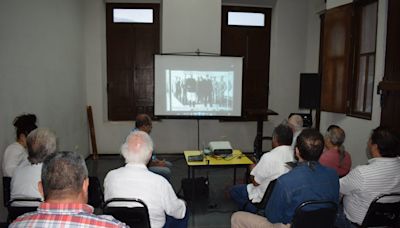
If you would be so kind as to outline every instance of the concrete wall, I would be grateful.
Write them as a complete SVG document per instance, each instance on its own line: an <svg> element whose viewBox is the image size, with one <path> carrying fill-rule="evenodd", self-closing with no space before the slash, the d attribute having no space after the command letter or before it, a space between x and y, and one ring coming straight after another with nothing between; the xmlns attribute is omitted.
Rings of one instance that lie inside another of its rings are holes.
<svg viewBox="0 0 400 228"><path fill-rule="evenodd" d="M35 1L8 0L0 2L0 104L1 108L0 121L0 161L7 145L15 141L15 131L12 123L15 116L25 112L35 113L38 118L38 126L47 127L57 132L59 150L73 150L78 151L85 157L88 153L88 141L85 109L86 99L83 69L83 20L80 0L55 0L51 1L41 0ZM6 215L5 208L1 207L0 212L0 221L4 221ZM0 204L3 205L1 196ZM2 187L0 194L2 196Z"/></svg>
<svg viewBox="0 0 400 228"><path fill-rule="evenodd" d="M299 73L304 71L306 55L307 34L303 31L307 29L307 10L308 6L299 1L278 0L273 10L271 42L270 95L270 108L281 114L276 117L272 117L270 122L265 123L265 134L270 134L273 126L279 123L292 112L297 112ZM87 104L93 106L96 134L100 153L111 154L119 152L119 147L132 127L133 122L111 122L107 120L107 99L105 91L106 74L105 15L105 5L103 1L97 0L86 0L85 5L85 56L86 60ZM162 2L161 18L162 30L161 42L162 52L187 52L194 51L199 48L202 52L220 53L220 42L221 0L200 1L194 0L169 0ZM181 153L183 150L197 148L197 122L193 120L164 120L154 123L152 135L156 145L156 150L161 153ZM213 120L200 120L200 145L206 144L211 140L229 140L235 148L239 148L245 151L252 151L253 142L256 132L256 122L221 122Z"/></svg>
<svg viewBox="0 0 400 228"><path fill-rule="evenodd" d="M386 32L387 10L387 0L380 0L378 8L378 20L376 54L374 90L373 95L373 101L372 120L366 120L357 118L349 117L343 114L330 113L326 112L322 112L321 119L321 130L326 129L331 124L336 124L342 127L346 133L346 139L345 146L351 155L353 163L353 167L360 164L365 164L368 158L365 151L367 143L371 130L380 125L381 108L379 103L380 97L376 92L379 81L381 81L384 74L385 53L386 43ZM327 2L327 7L332 6L337 6L343 1L329 0Z"/></svg>

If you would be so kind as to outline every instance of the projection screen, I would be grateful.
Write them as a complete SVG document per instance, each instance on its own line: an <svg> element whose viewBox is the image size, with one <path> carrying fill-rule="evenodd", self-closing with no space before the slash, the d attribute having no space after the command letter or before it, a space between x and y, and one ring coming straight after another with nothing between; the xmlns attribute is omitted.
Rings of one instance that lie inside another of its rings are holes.
<svg viewBox="0 0 400 228"><path fill-rule="evenodd" d="M201 56L173 55L155 55L154 104L154 115L159 116L178 118L199 118L203 117L207 118L220 117L241 117L242 91L242 71L243 57Z"/></svg>

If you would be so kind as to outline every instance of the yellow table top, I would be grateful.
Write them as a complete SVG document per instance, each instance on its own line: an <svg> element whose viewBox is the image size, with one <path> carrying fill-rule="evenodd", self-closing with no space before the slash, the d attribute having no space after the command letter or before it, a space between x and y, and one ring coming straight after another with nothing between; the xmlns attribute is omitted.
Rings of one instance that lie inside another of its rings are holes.
<svg viewBox="0 0 400 228"><path fill-rule="evenodd" d="M233 151L232 155L227 157L223 158L219 156L207 155L203 161L188 162L188 157L190 156L197 155L201 155L201 151L195 150L187 150L189 151L184 151L184 155L188 166L192 166L219 165L248 165L253 164L253 161L252 161L245 155L239 150L233 150Z"/></svg>

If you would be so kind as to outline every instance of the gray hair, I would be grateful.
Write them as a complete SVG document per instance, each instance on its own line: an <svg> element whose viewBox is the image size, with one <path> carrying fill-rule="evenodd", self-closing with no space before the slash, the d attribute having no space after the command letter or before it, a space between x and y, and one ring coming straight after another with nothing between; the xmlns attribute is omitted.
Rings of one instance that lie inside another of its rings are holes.
<svg viewBox="0 0 400 228"><path fill-rule="evenodd" d="M345 134L344 130L337 126L333 126L329 128L325 136L332 144L333 145L338 147L339 149L339 166L340 168L342 164L345 156L345 149L343 145L343 144L345 140Z"/></svg>
<svg viewBox="0 0 400 228"><path fill-rule="evenodd" d="M302 129L303 125L303 120L301 116L299 115L292 115L288 120L289 127L290 126L295 130L293 131L298 131Z"/></svg>
<svg viewBox="0 0 400 228"><path fill-rule="evenodd" d="M61 152L57 152L47 156L43 163L42 169L41 178L45 200L46 199L50 198L55 199L61 199L64 197L80 193L82 190L83 182L88 176L88 171L84 160L78 153L66 151Z"/></svg>
<svg viewBox="0 0 400 228"><path fill-rule="evenodd" d="M142 131L134 131L136 132L131 132L126 139L125 143L121 146L121 153L124 158L126 163L137 164L147 164L151 157L153 150L153 144L152 140L148 134Z"/></svg>
<svg viewBox="0 0 400 228"><path fill-rule="evenodd" d="M56 136L50 129L46 128L38 128L29 133L29 134L27 138L28 158L31 164L37 164L42 162L46 158L45 157L55 152L56 148Z"/></svg>

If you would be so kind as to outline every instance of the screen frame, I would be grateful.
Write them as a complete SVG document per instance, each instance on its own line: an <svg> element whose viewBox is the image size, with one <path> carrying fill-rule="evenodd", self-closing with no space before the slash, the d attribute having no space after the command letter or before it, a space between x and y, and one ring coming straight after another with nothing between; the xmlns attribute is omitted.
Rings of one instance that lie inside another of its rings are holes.
<svg viewBox="0 0 400 228"><path fill-rule="evenodd" d="M184 115L155 115L155 70L156 72L155 65L155 61L156 55L164 56L184 56L207 57L213 57L217 58L222 57L237 57L242 58L243 61L245 56L223 55L218 54L214 53L194 52L187 52L189 53L183 52L185 53L168 53L154 54L153 57L153 93L153 117L158 120L161 119L189 119L200 120L204 119L215 120L225 120L227 119L235 121L236 120L242 120L243 116L243 87L244 89L243 82L243 72L244 65L242 61L242 73L241 94L241 105L240 116L217 115L210 116L204 115L206 116Z"/></svg>

